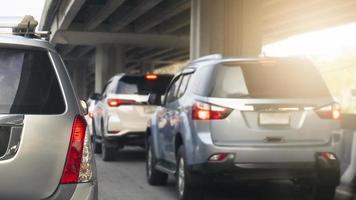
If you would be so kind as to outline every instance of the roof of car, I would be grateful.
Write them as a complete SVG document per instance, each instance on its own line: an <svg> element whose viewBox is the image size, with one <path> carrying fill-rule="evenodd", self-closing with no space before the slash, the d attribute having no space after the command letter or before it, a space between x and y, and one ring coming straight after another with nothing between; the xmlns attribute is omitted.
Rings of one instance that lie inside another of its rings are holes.
<svg viewBox="0 0 356 200"><path fill-rule="evenodd" d="M57 51L55 49L48 41L41 39L27 38L22 36L6 35L1 35L0 38L0 45L16 45L20 46L33 47L42 48L53 51Z"/></svg>
<svg viewBox="0 0 356 200"><path fill-rule="evenodd" d="M112 81L123 78L124 77L143 77L147 74L132 74L120 73L115 75L108 81ZM158 76L167 77L172 77L175 75L171 74L157 74Z"/></svg>
<svg viewBox="0 0 356 200"><path fill-rule="evenodd" d="M297 57L224 57L216 55L211 55L213 56L208 56L192 61L190 65L188 65L188 68L199 68L202 66L206 66L206 64L214 64L225 63L244 62L261 62L259 63L268 62L291 62L302 61L306 61L306 59L305 58Z"/></svg>

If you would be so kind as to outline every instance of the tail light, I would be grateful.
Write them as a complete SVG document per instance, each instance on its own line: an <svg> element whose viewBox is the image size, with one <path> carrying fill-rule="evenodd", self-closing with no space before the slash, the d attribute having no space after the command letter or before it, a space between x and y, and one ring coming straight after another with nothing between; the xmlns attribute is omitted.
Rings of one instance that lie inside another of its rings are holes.
<svg viewBox="0 0 356 200"><path fill-rule="evenodd" d="M118 99L108 99L107 102L110 107L118 107L122 105L131 105L137 102L134 100Z"/></svg>
<svg viewBox="0 0 356 200"><path fill-rule="evenodd" d="M210 162L223 162L229 160L233 160L235 156L234 154L228 153L218 153L211 155L208 160Z"/></svg>
<svg viewBox="0 0 356 200"><path fill-rule="evenodd" d="M319 117L323 119L331 119L336 120L340 119L341 115L341 108L340 104L336 103L334 103L329 105L328 105L318 109L316 111Z"/></svg>
<svg viewBox="0 0 356 200"><path fill-rule="evenodd" d="M321 155L324 159L328 161L332 160L336 160L336 156L333 154L328 152L325 152L321 153Z"/></svg>
<svg viewBox="0 0 356 200"><path fill-rule="evenodd" d="M86 123L84 119L80 116L76 116L73 125L72 129L70 142L69 147L62 177L60 183L62 184L66 184L84 182L89 182L92 178L92 155L90 142L88 134L86 132Z"/></svg>
<svg viewBox="0 0 356 200"><path fill-rule="evenodd" d="M209 157L209 161L224 161L228 156L228 154L226 153L217 153L219 154L215 154Z"/></svg>
<svg viewBox="0 0 356 200"><path fill-rule="evenodd" d="M156 74L146 74L145 77L146 80L157 80L158 79L158 75Z"/></svg>
<svg viewBox="0 0 356 200"><path fill-rule="evenodd" d="M232 111L232 109L211 104L202 102L197 102L193 105L192 110L192 116L193 120L216 120L225 119Z"/></svg>

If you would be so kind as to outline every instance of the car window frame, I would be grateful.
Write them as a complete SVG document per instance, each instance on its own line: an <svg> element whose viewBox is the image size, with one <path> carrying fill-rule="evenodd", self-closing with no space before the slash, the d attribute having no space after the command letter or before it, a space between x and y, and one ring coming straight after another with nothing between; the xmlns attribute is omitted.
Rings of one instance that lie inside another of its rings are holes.
<svg viewBox="0 0 356 200"><path fill-rule="evenodd" d="M167 101L168 97L168 95L173 85L178 81L182 81L182 75L181 73L179 74L174 77L169 85L165 94L163 105L165 106L169 103L176 101L179 98L176 98L172 101L167 102L169 101ZM178 94L180 84L182 83L180 82L178 86L178 88L177 92ZM176 96L177 96L177 94L173 94Z"/></svg>
<svg viewBox="0 0 356 200"><path fill-rule="evenodd" d="M182 82L181 80L176 96L177 94L177 99L179 99L186 93L191 77L192 73L184 73L186 74L182 74ZM186 76L188 80L187 81L185 86L183 87L185 87L182 92L183 93L180 93L184 78L186 78Z"/></svg>
<svg viewBox="0 0 356 200"><path fill-rule="evenodd" d="M109 86L112 82L113 81L108 81L104 86L102 93L103 98L106 98L107 94L107 89L108 91Z"/></svg>

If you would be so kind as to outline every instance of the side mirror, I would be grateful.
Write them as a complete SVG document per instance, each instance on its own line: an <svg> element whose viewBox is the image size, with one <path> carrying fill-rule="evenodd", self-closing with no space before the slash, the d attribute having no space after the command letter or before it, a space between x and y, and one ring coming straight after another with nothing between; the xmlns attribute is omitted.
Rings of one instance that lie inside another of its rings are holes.
<svg viewBox="0 0 356 200"><path fill-rule="evenodd" d="M152 105L156 105L158 106L162 105L161 95L153 94L149 94L148 103L148 104Z"/></svg>
<svg viewBox="0 0 356 200"><path fill-rule="evenodd" d="M84 115L87 115L88 113L88 107L87 103L83 100L80 100L80 103L84 113Z"/></svg>
<svg viewBox="0 0 356 200"><path fill-rule="evenodd" d="M102 95L99 93L92 93L94 94L90 95L90 99L97 100L101 100L102 99Z"/></svg>

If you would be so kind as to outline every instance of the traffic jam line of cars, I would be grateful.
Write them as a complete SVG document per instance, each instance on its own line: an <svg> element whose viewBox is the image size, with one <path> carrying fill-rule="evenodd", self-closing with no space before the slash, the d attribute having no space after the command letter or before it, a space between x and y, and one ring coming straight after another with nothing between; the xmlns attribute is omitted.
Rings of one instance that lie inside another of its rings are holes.
<svg viewBox="0 0 356 200"><path fill-rule="evenodd" d="M206 183L216 183L220 181L283 180L292 180L306 192L310 193L314 199L323 200L333 199L340 179L339 157L342 131L340 127L340 105L334 101L319 73L308 61L301 59L265 58L224 58L219 55L212 55L193 61L182 71L175 76L150 74L142 75L116 75L105 86L102 94L94 94L89 103L94 151L101 154L104 161L114 160L116 150L129 145L141 146L146 149L146 171L148 183L152 185L166 185L169 175L174 175L177 180L176 188L178 200L202 199Z"/></svg>
<svg viewBox="0 0 356 200"><path fill-rule="evenodd" d="M1 176L0 199L98 199L98 187L93 152L100 153L104 161L113 161L117 150L130 145L140 146L146 150L146 168L147 180L150 185L165 185L169 174L177 177L176 191L178 200L201 199L206 185L224 181L292 180L317 200L332 200L340 179L339 157L342 132L340 125L340 105L334 101L317 70L307 60L268 58L224 58L218 55L208 56L194 61L175 76L150 74L142 75L118 75L109 80L102 93L93 95L88 108L84 102L77 99L63 62L56 50L46 41L39 39L42 34L30 33L28 27L24 30L17 30L17 36L0 36L0 136L0 166ZM84 116L90 111L86 122Z"/></svg>

